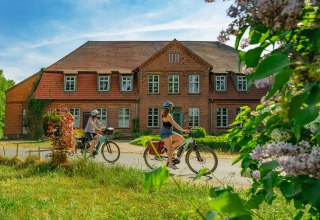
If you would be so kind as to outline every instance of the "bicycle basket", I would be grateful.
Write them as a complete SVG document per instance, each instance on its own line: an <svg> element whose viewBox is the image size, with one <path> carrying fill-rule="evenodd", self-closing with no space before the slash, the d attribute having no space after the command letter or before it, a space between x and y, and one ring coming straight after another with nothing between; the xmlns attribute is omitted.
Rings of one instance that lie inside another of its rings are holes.
<svg viewBox="0 0 320 220"><path fill-rule="evenodd" d="M164 143L163 141L152 141L152 142L154 146L154 149L152 146L149 141L148 145L149 153L149 154L154 155L156 155L155 149L159 154L163 154L165 152Z"/></svg>
<svg viewBox="0 0 320 220"><path fill-rule="evenodd" d="M103 133L108 135L112 135L113 134L114 128L110 127L108 127L104 129Z"/></svg>
<svg viewBox="0 0 320 220"><path fill-rule="evenodd" d="M85 147L86 139L88 138L84 137L80 137L82 138L77 138L76 147L78 149L85 149Z"/></svg>

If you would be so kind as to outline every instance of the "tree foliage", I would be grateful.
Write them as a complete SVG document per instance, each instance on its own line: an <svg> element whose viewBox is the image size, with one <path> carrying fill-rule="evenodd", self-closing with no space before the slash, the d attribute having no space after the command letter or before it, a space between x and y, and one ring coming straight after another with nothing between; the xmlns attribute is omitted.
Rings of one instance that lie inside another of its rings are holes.
<svg viewBox="0 0 320 220"><path fill-rule="evenodd" d="M8 89L14 85L15 85L15 82L12 80L10 80L6 79L3 73L3 70L0 69L0 138L2 137L3 133L5 118L5 111L6 97L5 93Z"/></svg>

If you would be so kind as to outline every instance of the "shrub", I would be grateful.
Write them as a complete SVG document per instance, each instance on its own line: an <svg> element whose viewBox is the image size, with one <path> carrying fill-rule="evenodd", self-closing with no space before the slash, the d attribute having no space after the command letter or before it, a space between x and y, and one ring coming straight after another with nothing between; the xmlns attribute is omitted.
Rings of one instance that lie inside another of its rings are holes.
<svg viewBox="0 0 320 220"><path fill-rule="evenodd" d="M225 151L232 151L230 146L228 142L226 142L226 136L213 136L209 135L203 138L196 138L196 141L198 145L204 145L209 147L214 150ZM233 150L236 151L238 150Z"/></svg>
<svg viewBox="0 0 320 220"><path fill-rule="evenodd" d="M193 137L194 138L202 138L206 137L206 131L205 129L201 127L195 127L197 126L191 128L191 130L197 131L192 135Z"/></svg>
<svg viewBox="0 0 320 220"><path fill-rule="evenodd" d="M51 110L49 111L43 115L43 129L45 134L48 135L49 125L49 123L54 124L59 124L61 120L61 116L58 114L56 110Z"/></svg>
<svg viewBox="0 0 320 220"><path fill-rule="evenodd" d="M113 134L113 139L120 139L124 137L124 134L121 132L116 132L114 133Z"/></svg>

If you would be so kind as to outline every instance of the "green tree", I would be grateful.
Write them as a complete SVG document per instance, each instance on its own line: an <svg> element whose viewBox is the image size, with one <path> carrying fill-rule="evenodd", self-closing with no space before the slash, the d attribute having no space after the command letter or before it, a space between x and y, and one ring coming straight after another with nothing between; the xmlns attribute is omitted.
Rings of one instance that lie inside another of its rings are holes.
<svg viewBox="0 0 320 220"><path fill-rule="evenodd" d="M14 85L15 85L15 82L13 80L9 80L5 78L3 74L3 70L0 69L0 138L2 138L3 134L4 125L5 115L5 106L6 100L5 91L7 90Z"/></svg>

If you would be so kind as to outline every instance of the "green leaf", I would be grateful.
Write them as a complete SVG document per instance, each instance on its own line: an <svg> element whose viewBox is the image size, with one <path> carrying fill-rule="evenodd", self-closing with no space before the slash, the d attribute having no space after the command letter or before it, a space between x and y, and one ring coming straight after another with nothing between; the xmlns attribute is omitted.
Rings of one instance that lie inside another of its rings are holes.
<svg viewBox="0 0 320 220"><path fill-rule="evenodd" d="M144 188L145 190L149 190L153 187L157 188L155 189L160 189L163 184L168 180L169 176L169 172L167 167L165 166L161 166L157 168L156 168L151 171L147 172L145 172Z"/></svg>
<svg viewBox="0 0 320 220"><path fill-rule="evenodd" d="M320 28L317 32L316 36L317 42L316 42L318 53L319 55L320 53Z"/></svg>
<svg viewBox="0 0 320 220"><path fill-rule="evenodd" d="M221 197L226 193L234 192L233 188L230 186L228 186L223 188L219 187L214 187L210 188L209 193L210 198L219 198Z"/></svg>
<svg viewBox="0 0 320 220"><path fill-rule="evenodd" d="M275 184L277 178L277 174L273 172L269 172L266 176L262 178L262 182L265 190L266 190L267 194L267 200L269 204L271 204L273 199L273 188Z"/></svg>
<svg viewBox="0 0 320 220"><path fill-rule="evenodd" d="M212 199L208 201L208 203L212 209L216 211L220 214L224 216L228 216L233 217L244 215L250 215L250 213L244 206L238 194L237 194L233 192L226 192L220 198L216 199Z"/></svg>
<svg viewBox="0 0 320 220"><path fill-rule="evenodd" d="M305 101L308 96L308 94L309 93L305 92L293 97L290 103L288 116L291 121L297 114L299 112L302 105Z"/></svg>
<svg viewBox="0 0 320 220"><path fill-rule="evenodd" d="M258 66L255 72L252 74L252 78L253 80L257 80L265 78L273 74L275 74L279 72L289 65L289 59L287 55L283 54L274 54L276 55L271 55L265 58Z"/></svg>
<svg viewBox="0 0 320 220"><path fill-rule="evenodd" d="M310 178L309 178L302 182L302 194L304 197L311 205L319 210L320 208L320 179Z"/></svg>
<svg viewBox="0 0 320 220"><path fill-rule="evenodd" d="M247 51L244 56L245 63L247 68L251 67L255 67L257 66L261 56L261 54L265 48L265 45L264 47L260 46L260 47L255 48Z"/></svg>
<svg viewBox="0 0 320 220"><path fill-rule="evenodd" d="M254 195L246 202L245 207L248 209L259 209L260 204L264 201L264 195L262 193L258 193L260 194Z"/></svg>
<svg viewBox="0 0 320 220"><path fill-rule="evenodd" d="M319 107L316 105L311 105L307 107L302 109L298 112L293 119L296 125L301 127L313 121L318 117L319 113Z"/></svg>
<svg viewBox="0 0 320 220"><path fill-rule="evenodd" d="M284 70L275 75L274 83L271 89L270 91L269 89L268 96L267 94L266 99L268 99L272 97L277 91L281 90L282 86L287 83L290 77L293 72L293 70Z"/></svg>
<svg viewBox="0 0 320 220"><path fill-rule="evenodd" d="M240 41L241 41L243 35L248 27L248 25L245 25L241 28L240 28L239 32L236 38L235 45L235 49L238 49Z"/></svg>
<svg viewBox="0 0 320 220"><path fill-rule="evenodd" d="M306 104L310 105L317 104L319 102L320 96L320 85L314 85L311 89L310 93L306 100L305 101Z"/></svg>
<svg viewBox="0 0 320 220"><path fill-rule="evenodd" d="M192 180L196 180L200 178L210 171L208 167L207 169L206 167L202 169L198 172L197 176Z"/></svg>
<svg viewBox="0 0 320 220"><path fill-rule="evenodd" d="M294 218L294 220L298 220L302 219L302 217L304 213L304 212L300 210L296 215Z"/></svg>

